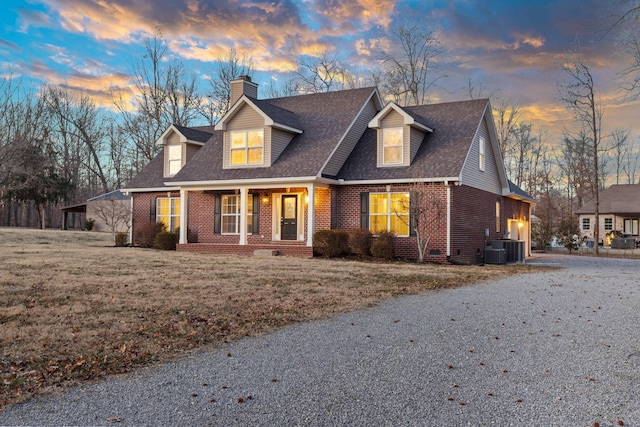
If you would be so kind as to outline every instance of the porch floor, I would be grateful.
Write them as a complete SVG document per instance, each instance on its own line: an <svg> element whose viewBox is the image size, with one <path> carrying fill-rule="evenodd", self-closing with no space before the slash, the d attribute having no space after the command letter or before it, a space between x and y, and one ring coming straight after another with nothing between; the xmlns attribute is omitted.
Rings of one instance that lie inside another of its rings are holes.
<svg viewBox="0 0 640 427"><path fill-rule="evenodd" d="M281 255L303 257L313 257L313 248L306 245L306 242L296 241L290 242L274 242L267 244L249 244L245 245L212 243L195 243L177 244L177 250L179 251L203 253L220 254L249 255L253 255L255 250L276 250Z"/></svg>

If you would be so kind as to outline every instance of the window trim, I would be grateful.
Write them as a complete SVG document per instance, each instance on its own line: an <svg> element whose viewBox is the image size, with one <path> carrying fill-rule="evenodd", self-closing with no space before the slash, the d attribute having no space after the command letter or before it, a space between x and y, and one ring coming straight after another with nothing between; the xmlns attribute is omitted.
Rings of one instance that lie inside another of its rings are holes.
<svg viewBox="0 0 640 427"><path fill-rule="evenodd" d="M400 216L392 211L392 206L391 199L392 195L396 195L401 194L406 195L408 199L406 217L406 224L407 234L399 234L395 231L394 234L399 237L411 237L411 210L410 206L411 202L411 194L407 191L385 191L383 192L369 192L367 197L368 201L368 209L367 216L369 224L368 223L368 228L375 236L377 232L372 231L372 217L386 217L386 224L385 231L391 231L391 219L393 215ZM385 195L387 198L387 213L374 213L372 207L373 206L372 197L379 195ZM406 216L403 213L402 216ZM397 219L401 221L403 220Z"/></svg>
<svg viewBox="0 0 640 427"><path fill-rule="evenodd" d="M400 126L400 127L381 128L382 148L382 164L386 166L387 165L404 165L404 127ZM385 144L385 133L388 131L397 131L400 130L400 143L398 144L389 145ZM385 153L386 152L385 148L399 148L400 152L400 160L395 162L387 161Z"/></svg>
<svg viewBox="0 0 640 427"><path fill-rule="evenodd" d="M613 218L607 217L608 218L604 218L604 230L607 231L612 231L613 229Z"/></svg>
<svg viewBox="0 0 640 427"><path fill-rule="evenodd" d="M241 195L237 194L221 194L220 230L220 234L225 235L240 235L240 230L241 216L243 213L243 209L241 203ZM246 212L247 218L247 235L251 235L253 231L254 199L253 194L250 193L247 198L247 208ZM236 208L234 213L225 213L225 198L236 198ZM224 231L224 221L225 217L235 217L235 232Z"/></svg>
<svg viewBox="0 0 640 427"><path fill-rule="evenodd" d="M157 197L156 200L156 222L161 222L167 226L167 230L171 232L175 231L176 228L180 227L180 216L181 214L180 197ZM169 206L169 214L165 215L161 214L161 210L160 203L168 200ZM168 224L164 221L161 220L161 217L167 217ZM177 214L175 211L176 202L177 200L178 207Z"/></svg>
<svg viewBox="0 0 640 427"><path fill-rule="evenodd" d="M496 201L496 222L495 226L496 230L496 233L499 233L501 230L501 223L500 225L501 219L501 205L500 201Z"/></svg>
<svg viewBox="0 0 640 427"><path fill-rule="evenodd" d="M252 166L263 165L265 160L265 133L263 128L254 128L256 129L234 130L228 132L229 144L228 148L229 158L229 166L233 167ZM249 133L253 132L260 132L262 139L262 143L259 147L257 146L249 147ZM260 162L249 162L249 149L261 149ZM233 148L233 134L243 134L243 138L244 146ZM233 163L233 155L234 151L244 151L244 163Z"/></svg>
<svg viewBox="0 0 640 427"><path fill-rule="evenodd" d="M166 165L167 169L166 172L166 176L174 176L182 169L183 165L183 149L182 144L169 144L165 147L167 147L167 152L166 156L167 160ZM179 153L178 157L172 160L171 152L175 150L174 154ZM172 164L176 164L176 162L178 166L176 171L172 172Z"/></svg>
<svg viewBox="0 0 640 427"><path fill-rule="evenodd" d="M581 227L582 231L589 231L591 228L591 223L590 218L583 218L582 221Z"/></svg>

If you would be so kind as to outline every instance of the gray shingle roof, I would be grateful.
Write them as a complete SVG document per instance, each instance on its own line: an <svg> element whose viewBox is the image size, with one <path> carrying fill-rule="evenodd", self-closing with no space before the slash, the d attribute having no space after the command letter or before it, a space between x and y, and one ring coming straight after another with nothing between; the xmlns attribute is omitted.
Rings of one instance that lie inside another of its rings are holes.
<svg viewBox="0 0 640 427"><path fill-rule="evenodd" d="M599 214L640 214L640 184L626 184L624 185L612 185L599 193ZM593 200L588 202L581 208L575 211L576 214L591 214L595 213L595 203Z"/></svg>
<svg viewBox="0 0 640 427"><path fill-rule="evenodd" d="M163 187L166 180L163 176L164 170L164 149L162 149L156 157L148 164L133 178L129 181L125 187L126 189L149 188L156 188Z"/></svg>
<svg viewBox="0 0 640 427"><path fill-rule="evenodd" d="M272 166L267 168L222 169L222 131L216 131L210 140L172 180L177 182L192 181L231 180L291 177L316 176L363 106L375 89L371 88L359 89L289 97L259 101L255 103L267 114L274 114L274 121L282 120L281 123L303 130L302 134L296 135Z"/></svg>
<svg viewBox="0 0 640 427"><path fill-rule="evenodd" d="M377 168L377 145L375 129L368 129L358 143L337 176L347 181L358 180L383 180L423 178L446 178L459 176L474 136L489 101L484 99L408 107L403 107L404 110L421 123L432 128L435 132L427 134L412 164L407 167L393 167Z"/></svg>
<svg viewBox="0 0 640 427"><path fill-rule="evenodd" d="M187 127L173 124L173 126L189 140L197 142L206 143L211 137L213 133L213 126L191 127Z"/></svg>

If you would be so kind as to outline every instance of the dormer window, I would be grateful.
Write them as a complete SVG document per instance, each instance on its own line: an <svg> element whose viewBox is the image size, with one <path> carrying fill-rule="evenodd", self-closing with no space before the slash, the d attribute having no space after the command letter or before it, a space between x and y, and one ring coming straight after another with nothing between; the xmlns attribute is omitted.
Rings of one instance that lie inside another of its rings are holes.
<svg viewBox="0 0 640 427"><path fill-rule="evenodd" d="M264 163L264 130L235 131L230 131L230 164L234 166L241 165L259 165Z"/></svg>
<svg viewBox="0 0 640 427"><path fill-rule="evenodd" d="M167 147L168 153L167 158L168 156L168 167L167 171L169 176L173 176L179 172L182 167L182 144L176 145L168 145Z"/></svg>
<svg viewBox="0 0 640 427"><path fill-rule="evenodd" d="M386 128L382 129L383 147L383 162L385 165L398 164L403 164L403 127L396 127L394 128Z"/></svg>

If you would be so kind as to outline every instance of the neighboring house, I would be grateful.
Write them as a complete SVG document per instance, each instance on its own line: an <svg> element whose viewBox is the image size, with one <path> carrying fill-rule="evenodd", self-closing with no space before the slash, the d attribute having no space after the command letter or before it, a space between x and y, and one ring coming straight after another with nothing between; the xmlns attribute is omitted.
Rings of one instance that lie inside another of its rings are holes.
<svg viewBox="0 0 640 427"><path fill-rule="evenodd" d="M611 243L611 231L621 236L639 239L640 205L640 184L627 184L625 185L612 185L599 193L599 223L600 237L599 242L608 247ZM578 224L582 234L590 240L594 240L595 218L595 201L590 201L575 212L578 216Z"/></svg>
<svg viewBox="0 0 640 427"><path fill-rule="evenodd" d="M257 249L273 250L286 255L312 256L313 233L318 230L367 228L375 233L384 229L396 232L396 255L414 260L418 253L410 216L411 193L416 183L429 183L428 192L444 207L441 226L431 240L428 261L474 262L487 244L506 235L524 240L529 255L531 198L507 180L489 103L487 99L408 107L383 103L375 87L263 100L257 99L257 85L246 77L232 82L231 109L214 127L194 127L170 126L157 142L164 149L122 190L133 196L133 236L135 245L136 230L150 222L161 221L170 229L180 228L179 250L206 252L251 254Z"/></svg>
<svg viewBox="0 0 640 427"><path fill-rule="evenodd" d="M63 229L72 228L78 224L80 229L84 229L86 220L89 219L94 221L92 231L107 232L112 232L111 227L105 223L105 219L115 220L116 226L116 232L129 232L126 221L118 220L117 216L130 215L131 207L131 197L118 190L99 195L89 199L84 203L82 203L66 206L60 209L63 211Z"/></svg>

